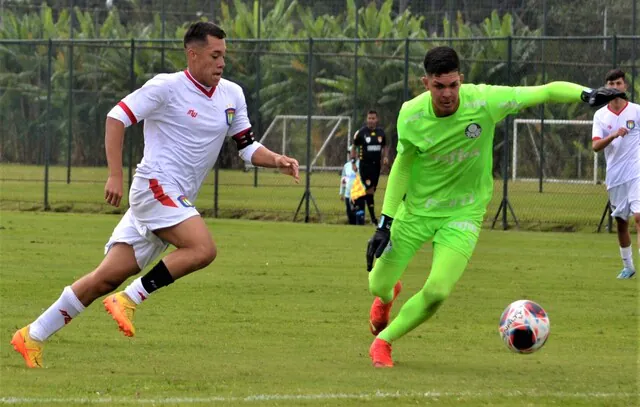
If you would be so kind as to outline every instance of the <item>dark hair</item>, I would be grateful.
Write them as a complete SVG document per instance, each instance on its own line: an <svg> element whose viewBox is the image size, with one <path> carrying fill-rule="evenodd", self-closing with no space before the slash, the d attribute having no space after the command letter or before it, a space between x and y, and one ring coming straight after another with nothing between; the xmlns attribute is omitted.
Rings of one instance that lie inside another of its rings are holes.
<svg viewBox="0 0 640 407"><path fill-rule="evenodd" d="M620 78L621 78L626 82L625 76L625 72L620 69L613 69L608 72L607 73L605 77L605 82L614 81Z"/></svg>
<svg viewBox="0 0 640 407"><path fill-rule="evenodd" d="M199 42L203 43L207 41L207 37L210 36L220 39L224 39L226 35L225 31L221 27L211 22L207 22L202 21L191 24L187 30L184 36L184 47L186 48L188 44L195 42Z"/></svg>
<svg viewBox="0 0 640 407"><path fill-rule="evenodd" d="M367 114L375 114L377 116L378 114L376 110L370 109L372 110L369 110Z"/></svg>
<svg viewBox="0 0 640 407"><path fill-rule="evenodd" d="M440 46L430 49L426 54L424 60L424 68L427 75L440 75L459 71L459 59L457 53L453 48L445 46Z"/></svg>

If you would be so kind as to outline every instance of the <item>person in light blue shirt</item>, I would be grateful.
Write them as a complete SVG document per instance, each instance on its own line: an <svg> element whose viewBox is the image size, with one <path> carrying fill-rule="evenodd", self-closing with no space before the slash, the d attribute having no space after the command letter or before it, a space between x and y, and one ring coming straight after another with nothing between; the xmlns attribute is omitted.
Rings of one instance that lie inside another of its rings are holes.
<svg viewBox="0 0 640 407"><path fill-rule="evenodd" d="M353 170L353 165L351 161L348 161L343 167L341 175L341 181L339 193L340 199L344 201L348 222L349 224L356 225L364 225L364 205L356 205L360 199L355 202L357 203L351 202L351 190L354 182L357 176L357 171L359 167L359 162L356 162L356 171Z"/></svg>

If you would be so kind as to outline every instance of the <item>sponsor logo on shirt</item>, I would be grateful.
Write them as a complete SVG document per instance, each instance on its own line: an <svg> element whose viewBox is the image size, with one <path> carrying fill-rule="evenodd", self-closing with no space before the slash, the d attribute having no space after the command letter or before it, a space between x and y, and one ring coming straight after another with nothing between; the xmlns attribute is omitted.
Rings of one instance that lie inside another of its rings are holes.
<svg viewBox="0 0 640 407"><path fill-rule="evenodd" d="M229 106L225 111L227 125L231 125L234 119L236 110L234 107Z"/></svg>
<svg viewBox="0 0 640 407"><path fill-rule="evenodd" d="M198 114L194 109L189 109L187 113L187 114L193 118L196 118Z"/></svg>
<svg viewBox="0 0 640 407"><path fill-rule="evenodd" d="M486 100L475 100L466 103L462 106L465 108L469 108L472 109L480 107L486 106L487 103Z"/></svg>
<svg viewBox="0 0 640 407"><path fill-rule="evenodd" d="M474 194L466 194L461 196L452 198L446 198L442 199L430 198L425 202L425 209L444 208L450 208L463 207L471 205L476 202Z"/></svg>
<svg viewBox="0 0 640 407"><path fill-rule="evenodd" d="M416 121L425 116L425 112L421 111L409 116L406 120L405 118L404 124L408 124L408 123Z"/></svg>
<svg viewBox="0 0 640 407"><path fill-rule="evenodd" d="M477 226L473 223L469 221L455 221L457 222L452 222L448 224L449 227L463 231L469 231L477 235L480 231L479 227Z"/></svg>
<svg viewBox="0 0 640 407"><path fill-rule="evenodd" d="M419 155L421 155L423 158L430 159L437 162L450 165L454 165L462 162L468 159L472 159L476 158L480 156L480 149L474 149L470 151L467 151L463 149L457 149L445 154L431 154L425 150L418 149Z"/></svg>

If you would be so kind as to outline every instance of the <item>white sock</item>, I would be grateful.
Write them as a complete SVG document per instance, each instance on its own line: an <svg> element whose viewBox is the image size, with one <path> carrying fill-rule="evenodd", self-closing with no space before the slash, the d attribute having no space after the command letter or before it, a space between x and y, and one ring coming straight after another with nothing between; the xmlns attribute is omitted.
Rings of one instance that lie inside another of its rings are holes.
<svg viewBox="0 0 640 407"><path fill-rule="evenodd" d="M33 339L39 341L44 341L68 323L76 316L86 308L83 305L79 300L69 285L64 289L59 299L55 302L30 325L29 332L29 336Z"/></svg>
<svg viewBox="0 0 640 407"><path fill-rule="evenodd" d="M627 248L620 247L620 254L623 261L623 263L624 267L633 270L635 270L633 262L632 253L632 246L625 247Z"/></svg>
<svg viewBox="0 0 640 407"><path fill-rule="evenodd" d="M141 281L141 277L139 277L126 287L124 291L131 299L134 303L139 304L146 299L147 299L150 294L144 288Z"/></svg>

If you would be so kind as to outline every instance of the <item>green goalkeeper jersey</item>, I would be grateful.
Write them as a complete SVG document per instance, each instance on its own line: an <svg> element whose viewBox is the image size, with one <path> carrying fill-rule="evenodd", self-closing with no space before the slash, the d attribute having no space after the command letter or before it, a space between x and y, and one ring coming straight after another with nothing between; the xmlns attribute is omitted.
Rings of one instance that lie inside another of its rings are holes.
<svg viewBox="0 0 640 407"><path fill-rule="evenodd" d="M399 114L397 125L398 134L397 157L390 175L383 208L383 214L394 217L398 206L406 192L404 213L435 217L447 217L455 214L472 217L483 216L493 193L493 141L496 124L507 116L523 108L548 101L567 102L579 102L583 86L565 82L554 82L547 85L532 87L515 87L463 84L459 93L460 106L454 114L444 117L437 117L434 112L430 92L426 92L404 104Z"/></svg>

